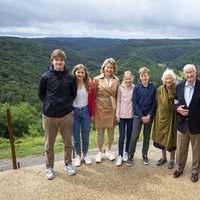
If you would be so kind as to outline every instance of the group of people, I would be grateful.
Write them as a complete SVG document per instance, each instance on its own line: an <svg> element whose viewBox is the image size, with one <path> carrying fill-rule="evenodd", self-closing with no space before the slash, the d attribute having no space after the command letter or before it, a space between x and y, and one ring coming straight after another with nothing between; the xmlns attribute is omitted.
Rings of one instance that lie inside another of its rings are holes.
<svg viewBox="0 0 200 200"><path fill-rule="evenodd" d="M40 79L39 90L39 96L43 104L42 114L43 118L43 126L45 134L46 176L47 179L53 179L55 175L54 168L54 146L57 133L59 129L64 145L64 155L65 169L68 174L72 175L76 173L75 168L80 166L82 163L91 164L92 162L91 158L87 155L88 151L91 122L95 126L97 134L97 143L99 151L95 159L96 163L102 163L103 153L104 135L107 131L107 150L105 153L105 157L112 161L116 159L112 151L112 147L114 136L114 129L118 123L119 129L118 156L116 160L116 165L119 166L124 162L129 166L133 165L134 155L142 126L143 126L143 137L142 160L145 165L149 164L148 152L151 133L152 128L152 133L153 145L157 148L161 149L162 154L161 158L157 161L157 167L167 162L166 150L170 152L170 159L168 163L168 168L171 169L175 167L175 162L177 167L173 175L175 179L181 176L184 170L187 158L189 143L191 140L192 150L192 173L191 178L192 182L197 182L199 178L200 162L200 82L197 78L196 66L189 64L184 66L183 71L186 80L183 81L176 86L176 76L173 70L168 69L164 72L162 77L163 85L156 89L156 86L150 82L150 70L146 67L139 68L139 74L140 82L134 86L133 81L134 77L130 71L124 72L123 80L121 84L116 72L116 64L114 58L109 58L104 61L101 67L101 73L92 80L89 76L87 68L82 64L75 65L72 73L65 67L66 55L61 49L55 49L51 55L51 60L52 64L50 70L44 73ZM76 156L74 163L75 167L72 165L72 149L74 145ZM73 146L72 143L71 136L73 136ZM175 159L175 150L176 152L176 162Z"/></svg>

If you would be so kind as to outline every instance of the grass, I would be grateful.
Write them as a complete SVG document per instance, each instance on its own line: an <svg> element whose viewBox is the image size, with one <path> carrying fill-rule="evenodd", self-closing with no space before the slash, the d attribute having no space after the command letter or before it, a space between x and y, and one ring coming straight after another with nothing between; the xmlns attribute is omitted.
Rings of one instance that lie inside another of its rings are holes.
<svg viewBox="0 0 200 200"><path fill-rule="evenodd" d="M16 139L15 141L15 145L16 157L23 157L33 155L44 155L44 138L43 136L33 137L29 136L25 136L22 138ZM6 139L0 138L0 159L10 159L11 157L11 153L9 139ZM58 134L56 140L55 149L55 153L59 153L63 151L63 146L62 139L60 134ZM96 141L96 135L95 130L92 130L92 131L90 135L90 142L89 149L97 148ZM116 126L114 140L114 144L117 144L118 142L118 138L119 134L118 132L118 128ZM105 136L105 145L106 143L107 135L106 133ZM140 142L142 139L142 134L140 134Z"/></svg>

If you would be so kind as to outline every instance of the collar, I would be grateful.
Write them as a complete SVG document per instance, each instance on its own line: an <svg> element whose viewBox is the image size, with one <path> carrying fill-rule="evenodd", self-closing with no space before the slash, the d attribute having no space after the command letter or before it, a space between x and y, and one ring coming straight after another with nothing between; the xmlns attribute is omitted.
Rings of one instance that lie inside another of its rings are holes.
<svg viewBox="0 0 200 200"><path fill-rule="evenodd" d="M61 73L65 72L63 73L68 72L68 70L66 66L64 66L64 70L63 71L59 71L55 70L53 65L50 66L50 71L52 71L56 73Z"/></svg>
<svg viewBox="0 0 200 200"><path fill-rule="evenodd" d="M152 82L148 82L148 85L145 87L142 83L141 81L140 83L139 83L142 87L147 88L152 85Z"/></svg>
<svg viewBox="0 0 200 200"><path fill-rule="evenodd" d="M101 79L105 78L103 73L99 75L100 80ZM118 78L114 75L113 74L111 78L115 79Z"/></svg>
<svg viewBox="0 0 200 200"><path fill-rule="evenodd" d="M192 88L195 87L196 79L191 87L188 82L189 81L186 81L185 86L186 87Z"/></svg>
<svg viewBox="0 0 200 200"><path fill-rule="evenodd" d="M121 85L123 87L130 88L134 87L134 83L133 85L132 83L130 87L126 87L125 83L124 85L124 80Z"/></svg>

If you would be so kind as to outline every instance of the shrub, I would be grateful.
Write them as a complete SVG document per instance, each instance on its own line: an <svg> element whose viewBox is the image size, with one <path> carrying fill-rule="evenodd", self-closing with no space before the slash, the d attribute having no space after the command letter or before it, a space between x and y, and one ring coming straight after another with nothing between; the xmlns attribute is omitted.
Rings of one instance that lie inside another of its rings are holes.
<svg viewBox="0 0 200 200"><path fill-rule="evenodd" d="M21 103L15 105L1 104L0 105L0 115L2 116L0 122L0 127L1 131L0 133L0 137L4 137L7 138L9 137L8 133L8 129L6 112L6 108L10 108L11 112L12 119L12 123L14 134L16 137L20 137L26 134L31 134L31 131L35 132L34 133L35 136L37 131L37 135L42 132L41 121L41 117L37 110L34 107L27 103L23 102Z"/></svg>

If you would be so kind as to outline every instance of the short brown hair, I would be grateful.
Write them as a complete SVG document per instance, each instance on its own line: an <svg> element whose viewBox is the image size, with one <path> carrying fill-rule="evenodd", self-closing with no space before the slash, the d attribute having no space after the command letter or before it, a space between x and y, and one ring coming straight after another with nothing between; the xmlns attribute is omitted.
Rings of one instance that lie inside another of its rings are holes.
<svg viewBox="0 0 200 200"><path fill-rule="evenodd" d="M139 69L139 74L147 73L149 75L150 74L150 70L146 67L143 67Z"/></svg>
<svg viewBox="0 0 200 200"><path fill-rule="evenodd" d="M62 60L66 60L66 55L64 51L59 49L55 49L51 54L51 60L52 62L55 58L59 58L57 57L64 59Z"/></svg>

